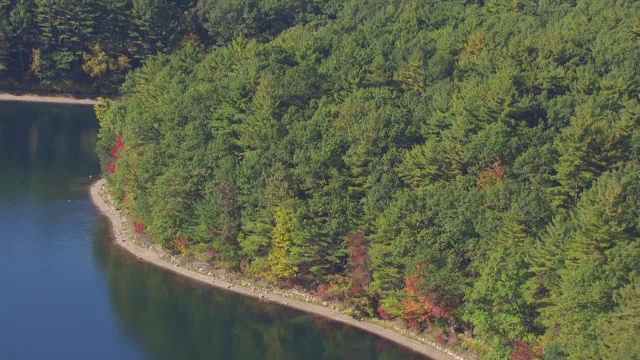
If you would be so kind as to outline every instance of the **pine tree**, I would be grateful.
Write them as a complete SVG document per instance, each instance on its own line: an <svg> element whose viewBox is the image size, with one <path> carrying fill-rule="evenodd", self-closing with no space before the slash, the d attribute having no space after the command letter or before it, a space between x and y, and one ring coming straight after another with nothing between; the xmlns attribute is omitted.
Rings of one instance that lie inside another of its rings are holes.
<svg viewBox="0 0 640 360"><path fill-rule="evenodd" d="M414 52L408 59L406 63L402 65L396 74L395 79L401 83L401 86L404 90L419 93L423 92L426 86L426 75L424 62L424 58L420 52Z"/></svg>
<svg viewBox="0 0 640 360"><path fill-rule="evenodd" d="M535 303L542 311L553 301L553 297L558 295L558 291L560 284L560 273L565 268L566 258L566 250L568 238L571 236L571 229L566 216L562 215L557 215L545 229L540 240L535 243L530 257L531 267L531 271L536 274L528 282L526 286L526 294L530 302Z"/></svg>
<svg viewBox="0 0 640 360"><path fill-rule="evenodd" d="M388 62L382 54L377 54L374 58L369 68L369 72L367 76L367 80L371 85L376 87L385 86L389 84L391 79L391 74L388 68L389 66Z"/></svg>
<svg viewBox="0 0 640 360"><path fill-rule="evenodd" d="M278 121L278 109L280 105L282 95L282 91L275 76L271 75L267 75L261 79L256 91L251 107L251 114L239 127L239 131L240 135L239 144L248 150L266 150L272 144L283 137L283 124Z"/></svg>
<svg viewBox="0 0 640 360"><path fill-rule="evenodd" d="M640 202L640 171L636 163L628 163L621 170L604 173L594 184L592 188L584 192L570 218L572 230L567 238L565 250L566 267L559 271L560 277L557 288L553 291L549 307L543 311L544 322L548 329L549 337L557 342L570 357L583 358L599 358L603 356L598 345L601 335L597 323L615 309L614 293L629 284L630 280L637 276L637 263L640 258L640 246L637 240L640 234L637 209Z"/></svg>
<svg viewBox="0 0 640 360"><path fill-rule="evenodd" d="M8 66L9 44L9 43L6 38L6 36L2 29L0 29L0 73L7 70Z"/></svg>
<svg viewBox="0 0 640 360"><path fill-rule="evenodd" d="M171 2L167 0L133 0L133 6L131 12L131 16L133 23L130 29L130 37L132 42L135 47L135 56L140 59L160 53L166 53L173 49L182 34L182 28L178 20L179 15L177 9L173 7Z"/></svg>
<svg viewBox="0 0 640 360"><path fill-rule="evenodd" d="M34 20L33 12L35 6L32 0L18 0L9 15L9 21L12 35L10 40L12 44L12 51L18 54L19 61L21 70L24 71L28 68L28 59L30 55L29 52L36 37L36 27Z"/></svg>
<svg viewBox="0 0 640 360"><path fill-rule="evenodd" d="M7 70L8 64L8 57L10 50L10 45L7 36L9 28L9 24L7 20L9 16L9 10L10 0L0 0L0 73Z"/></svg>
<svg viewBox="0 0 640 360"><path fill-rule="evenodd" d="M378 134L381 130L380 120L374 116L370 116L364 119L364 129L355 134L352 147L348 150L343 159L349 170L351 184L348 188L349 195L358 200L363 199L366 195L370 187L368 183L368 178L373 160L375 159L379 140Z"/></svg>
<svg viewBox="0 0 640 360"><path fill-rule="evenodd" d="M99 43L103 44L107 52L116 52L121 53L128 49L129 41L129 28L132 24L131 13L131 1L127 0L97 0L96 6L98 7L100 16L96 20L96 37Z"/></svg>
<svg viewBox="0 0 640 360"><path fill-rule="evenodd" d="M599 343L601 353L604 359L636 360L640 358L640 342L637 341L640 336L640 281L637 280L625 288L621 290L620 301L619 299L620 306L613 312L603 317L598 326L600 332Z"/></svg>
<svg viewBox="0 0 640 360"><path fill-rule="evenodd" d="M94 39L96 32L96 19L99 15L97 12L97 5L96 0L77 0L72 2L63 2L66 6L62 9L64 22L68 28L68 33L61 36L60 39L64 41L64 45L75 53L80 54L84 46Z"/></svg>
<svg viewBox="0 0 640 360"><path fill-rule="evenodd" d="M619 245L627 243L633 240L637 234L637 224L629 212L634 206L634 196L629 193L634 186L631 182L638 181L638 175L624 176L622 171L606 174L599 178L593 188L580 201L572 219L576 226L575 234L567 246L568 266L574 264L585 258L604 254L607 250Z"/></svg>
<svg viewBox="0 0 640 360"><path fill-rule="evenodd" d="M423 144L415 146L410 150L406 152L402 163L398 168L398 172L401 178L408 184L415 188L425 188L431 186L439 181L450 179L458 173L457 168L457 162L452 155L456 150L456 145L444 143L436 140L430 140Z"/></svg>
<svg viewBox="0 0 640 360"><path fill-rule="evenodd" d="M506 217L497 237L487 250L486 258L476 265L479 272L479 278L474 281L473 287L467 295L469 300L466 318L474 324L474 332L487 341L486 356L493 358L507 358L509 354L511 345L536 329L536 319L537 315L533 304L528 302L523 292L525 283L531 277L530 266L527 260L532 243L525 228L523 215L516 213L510 213Z"/></svg>
<svg viewBox="0 0 640 360"><path fill-rule="evenodd" d="M554 205L565 208L577 202L579 194L590 187L592 182L601 174L606 171L618 168L627 158L626 150L637 119L625 111L615 112L599 109L595 103L589 102L578 109L569 126L564 129L554 143L561 156L556 167L557 174L555 178L561 185L553 190L555 196Z"/></svg>

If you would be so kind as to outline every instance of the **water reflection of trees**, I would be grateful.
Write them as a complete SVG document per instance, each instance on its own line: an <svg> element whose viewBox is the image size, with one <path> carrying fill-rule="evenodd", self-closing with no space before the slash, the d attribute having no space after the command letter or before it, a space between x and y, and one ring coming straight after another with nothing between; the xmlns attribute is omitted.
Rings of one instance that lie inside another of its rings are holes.
<svg viewBox="0 0 640 360"><path fill-rule="evenodd" d="M3 169L3 175L0 179L0 187L3 197L20 196L20 192L29 191L31 197L36 200L50 200L63 199L78 191L69 190L69 179L79 179L100 171L94 151L98 124L91 108L84 106L66 106L42 104L3 103L0 107L0 124L2 128L0 135L0 165Z"/></svg>
<svg viewBox="0 0 640 360"><path fill-rule="evenodd" d="M103 221L96 231L94 242L94 256L107 278L113 308L123 334L137 342L152 359L379 359L383 360L421 358L387 341L349 327L273 304L263 304L256 300L205 287L173 274L141 263L112 245L108 238L108 222Z"/></svg>

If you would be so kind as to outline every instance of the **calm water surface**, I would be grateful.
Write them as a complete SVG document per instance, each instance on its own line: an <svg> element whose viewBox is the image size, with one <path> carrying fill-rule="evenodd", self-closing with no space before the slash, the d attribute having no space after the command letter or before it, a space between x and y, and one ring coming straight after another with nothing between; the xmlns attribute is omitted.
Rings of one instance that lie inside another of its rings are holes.
<svg viewBox="0 0 640 360"><path fill-rule="evenodd" d="M392 343L361 331L274 304L262 304L255 300L203 286L162 270L141 263L112 244L108 221L101 217L88 198L89 175L99 173L95 150L97 123L90 107L0 102L0 360L53 359L389 359L423 359L413 353Z"/></svg>

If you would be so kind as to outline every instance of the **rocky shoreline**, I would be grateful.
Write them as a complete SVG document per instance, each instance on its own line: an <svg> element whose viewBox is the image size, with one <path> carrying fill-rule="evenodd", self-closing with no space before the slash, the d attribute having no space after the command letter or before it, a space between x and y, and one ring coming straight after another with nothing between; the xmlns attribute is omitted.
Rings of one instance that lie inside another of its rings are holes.
<svg viewBox="0 0 640 360"><path fill-rule="evenodd" d="M277 303L303 311L315 314L359 328L397 343L407 348L436 360L462 360L463 358L444 348L423 338L414 339L409 337L409 333L398 327L392 329L367 321L360 320L346 315L339 310L335 304L324 302L312 295L292 290L277 289L265 284L254 283L238 274L215 268L209 264L194 258L173 255L166 251L159 245L153 243L143 236L136 234L123 212L115 207L108 193L104 178L93 183L90 188L91 198L96 207L111 221L114 238L114 242L134 255L139 259L209 285L244 295L260 299L260 301Z"/></svg>

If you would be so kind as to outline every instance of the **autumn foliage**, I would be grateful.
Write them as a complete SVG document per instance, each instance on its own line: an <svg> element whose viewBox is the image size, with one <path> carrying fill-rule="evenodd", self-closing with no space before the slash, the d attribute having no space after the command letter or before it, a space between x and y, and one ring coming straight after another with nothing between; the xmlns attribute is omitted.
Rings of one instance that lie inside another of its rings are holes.
<svg viewBox="0 0 640 360"><path fill-rule="evenodd" d="M134 229L136 233L142 233L144 230L144 223L141 221L138 221L134 222Z"/></svg>
<svg viewBox="0 0 640 360"><path fill-rule="evenodd" d="M387 320L391 318L393 316L383 308L382 307L378 309L378 313L381 319Z"/></svg>
<svg viewBox="0 0 640 360"><path fill-rule="evenodd" d="M349 233L347 236L347 244L350 251L349 261L348 262L350 270L349 277L351 281L350 292L350 296L362 296L366 294L366 289L371 282L371 276L367 264L369 260L369 255L366 247L364 235Z"/></svg>
<svg viewBox="0 0 640 360"><path fill-rule="evenodd" d="M346 241L349 252L349 256L347 262L347 271L346 275L334 274L327 277L328 283L321 284L317 287L316 296L326 300L336 300L343 301L358 313L366 313L372 315L374 311L372 304L372 294L367 290L372 280L368 265L370 258L366 245L365 235L352 233L346 235Z"/></svg>
<svg viewBox="0 0 640 360"><path fill-rule="evenodd" d="M451 320L452 317L450 311L444 306L437 303L433 296L428 294L424 294L419 290L418 285L421 280L418 276L415 275L405 278L405 286L403 290L405 294L404 309L402 316L404 321L412 328L421 330L425 329L429 323L438 318Z"/></svg>
<svg viewBox="0 0 640 360"><path fill-rule="evenodd" d="M511 357L511 360L531 360L538 359L542 356L540 349L533 346L527 342L523 341L519 341L514 344L514 351Z"/></svg>
<svg viewBox="0 0 640 360"><path fill-rule="evenodd" d="M183 252L187 250L190 246L191 245L189 241L182 237L175 237L173 241L175 249L179 251L179 252Z"/></svg>
<svg viewBox="0 0 640 360"><path fill-rule="evenodd" d="M111 151L111 156L112 156L111 160L107 166L107 172L110 174L115 174L116 170L116 164L120 156L120 151L125 147L125 143L121 136L122 135L117 135L117 138L116 143L114 147Z"/></svg>
<svg viewBox="0 0 640 360"><path fill-rule="evenodd" d="M328 300L332 298L332 285L327 283L323 283L319 285L318 285L315 292L315 296L325 300Z"/></svg>
<svg viewBox="0 0 640 360"><path fill-rule="evenodd" d="M479 189L484 190L491 185L507 179L504 169L501 164L501 160L499 156L495 156L492 166L487 168L483 172L479 174L478 179Z"/></svg>

